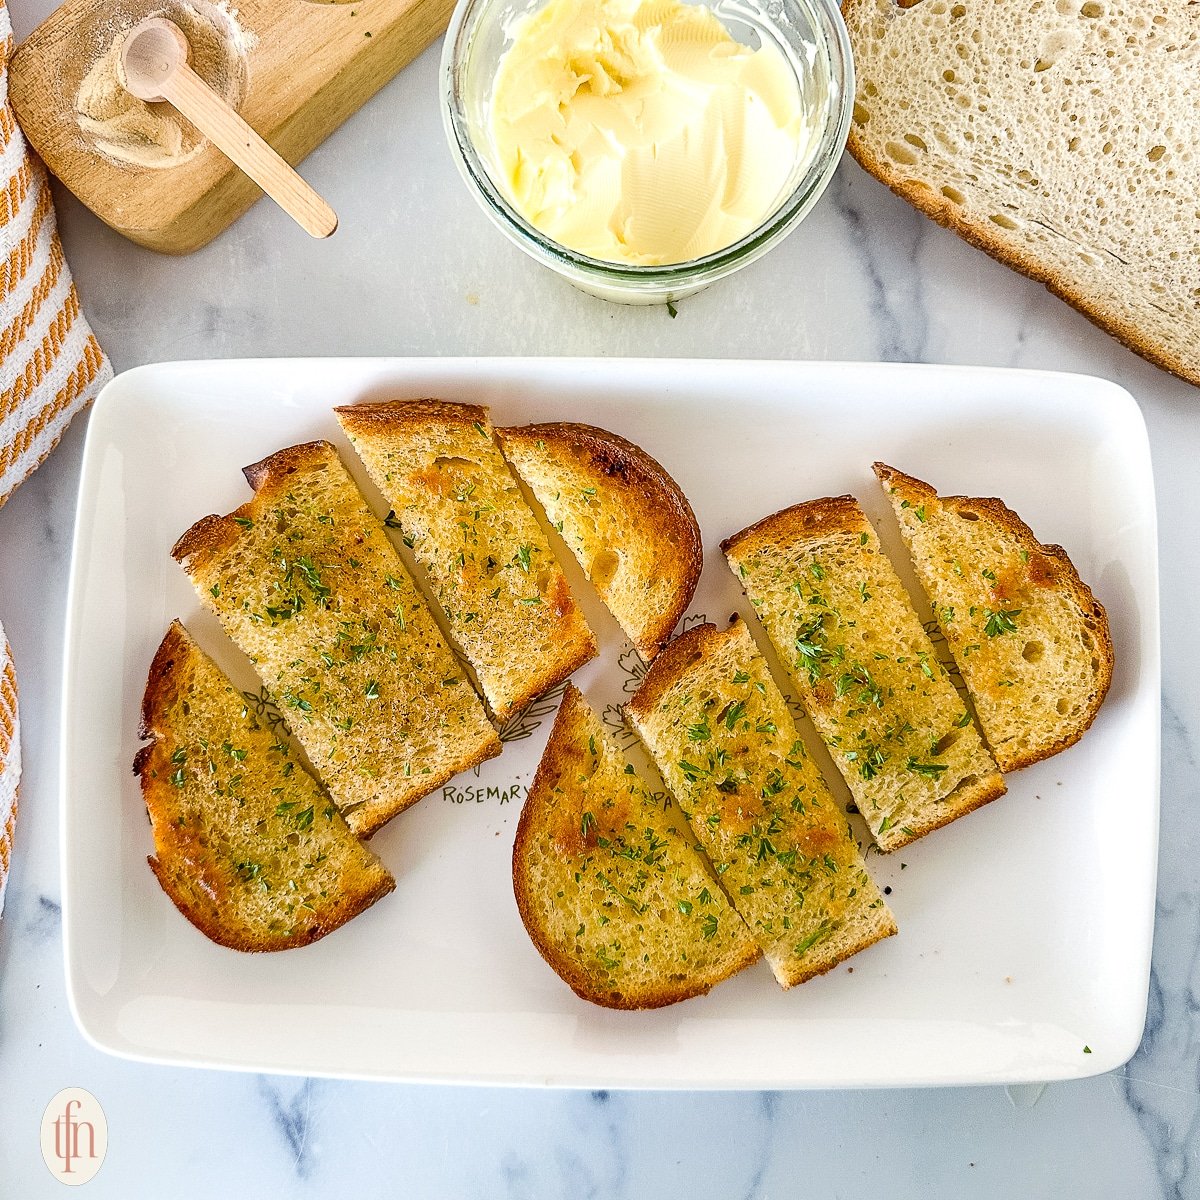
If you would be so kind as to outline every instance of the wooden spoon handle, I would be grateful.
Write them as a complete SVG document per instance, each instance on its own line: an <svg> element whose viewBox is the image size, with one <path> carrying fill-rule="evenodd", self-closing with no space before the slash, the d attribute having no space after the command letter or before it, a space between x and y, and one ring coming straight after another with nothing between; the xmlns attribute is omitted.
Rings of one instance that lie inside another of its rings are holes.
<svg viewBox="0 0 1200 1200"><path fill-rule="evenodd" d="M326 238L336 230L338 222L335 212L313 188L189 67L182 64L160 87L164 97L173 105L313 237Z"/></svg>

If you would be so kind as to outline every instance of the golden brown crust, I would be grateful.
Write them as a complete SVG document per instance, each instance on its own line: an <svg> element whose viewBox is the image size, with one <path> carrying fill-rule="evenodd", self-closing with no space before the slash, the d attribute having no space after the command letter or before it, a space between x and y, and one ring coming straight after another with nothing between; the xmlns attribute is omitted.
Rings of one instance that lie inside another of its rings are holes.
<svg viewBox="0 0 1200 1200"><path fill-rule="evenodd" d="M531 843L538 837L544 796L553 789L556 780L573 774L579 754L569 733L586 710L586 703L574 685L568 684L546 747L522 809L513 846L512 871L514 894L522 921L535 947L546 962L580 998L604 1007L627 1011L659 1008L707 993L728 975L710 979L691 979L674 983L665 979L654 985L639 987L635 996L624 996L603 987L600 980L573 956L564 953L550 941L540 917L541 904L523 867L524 860L529 856ZM762 957L758 948L748 943L745 953L736 960L730 974L740 971Z"/></svg>
<svg viewBox="0 0 1200 1200"><path fill-rule="evenodd" d="M898 934L898 927L890 911L885 909L888 920L882 928L871 928L864 930L858 938L843 945L839 945L837 957L820 961L814 964L811 969L800 972L781 985L787 990L827 973L868 948L887 938Z"/></svg>
<svg viewBox="0 0 1200 1200"><path fill-rule="evenodd" d="M676 584L670 601L634 642L645 660L650 662L670 636L692 600L703 566L703 548L700 528L686 495L665 468L642 448L616 434L585 423L551 422L496 430L501 445L535 446L539 441L557 449L606 493L617 491L626 510L635 515L636 523L662 550L660 564L670 565Z"/></svg>
<svg viewBox="0 0 1200 1200"><path fill-rule="evenodd" d="M947 811L937 820L921 824L908 835L899 827L895 827L882 836L876 834L875 839L879 850L884 853L891 853L957 820L963 816L1006 794L1007 787L1000 773L994 773L990 776L976 780L965 788L960 786L942 799ZM951 811L950 806L952 801L954 806Z"/></svg>
<svg viewBox="0 0 1200 1200"><path fill-rule="evenodd" d="M266 935L261 931L245 925L230 925L228 916L223 914L224 925L213 919L210 911L195 903L190 893L181 887L165 866L155 856L148 856L147 861L164 892L182 915L205 936L223 947L248 953L281 951L311 944L342 926L395 889L395 880L389 877L381 879L369 892L349 898L340 896L332 898L328 907L309 925L290 934Z"/></svg>
<svg viewBox="0 0 1200 1200"><path fill-rule="evenodd" d="M471 427L478 425L486 430L490 428L488 410L482 406L427 398L363 403L336 407L334 411L340 423L348 434L371 430L394 430L413 425L440 425L448 427Z"/></svg>
<svg viewBox="0 0 1200 1200"><path fill-rule="evenodd" d="M861 166L896 194L921 212L1004 265L1045 286L1049 291L1081 313L1096 326L1148 361L1195 385L1200 385L1200 372L1165 347L1155 344L1131 323L1092 305L1052 269L1041 262L1030 252L1006 239L994 222L976 222L963 219L962 210L929 184L902 178L885 162L870 152L852 124L848 144L849 152ZM843 0L843 13L852 6L856 0Z"/></svg>
<svg viewBox="0 0 1200 1200"><path fill-rule="evenodd" d="M723 642L741 622L738 617L723 634L712 622L693 627L666 645L652 663L636 693L624 706L625 711L644 719L648 717L667 692L687 669L707 656L711 648Z"/></svg>
<svg viewBox="0 0 1200 1200"><path fill-rule="evenodd" d="M201 518L179 537L171 550L172 557L186 568L192 564L202 569L213 557L224 552L236 540L238 529L234 519L238 516L243 516L248 505L244 505L227 516L211 514Z"/></svg>
<svg viewBox="0 0 1200 1200"><path fill-rule="evenodd" d="M144 739L155 737L158 729L158 715L166 711L174 698L176 677L174 671L176 663L189 649L191 640L177 617L171 623L152 659L142 700L139 727L139 738ZM139 752L138 759L147 754L151 747L145 747ZM135 774L141 773L135 759Z"/></svg>
<svg viewBox="0 0 1200 1200"><path fill-rule="evenodd" d="M316 440L284 448L255 463L243 468L243 474L247 482L257 495L261 493L265 497L281 489L288 476L298 471L310 469L319 464L337 458L336 450L329 441Z"/></svg>
<svg viewBox="0 0 1200 1200"><path fill-rule="evenodd" d="M998 497L940 496L932 486L882 462L875 462L873 469L882 486L919 502L934 503L951 512L972 511L981 513L993 524L1007 533L1028 553L1031 565L1036 564L1039 584L1067 593L1083 616L1090 622L1089 628L1095 637L1095 649L1099 662L1093 699L1089 707L1071 728L1039 750L1031 750L1005 758L1004 770L1017 770L1050 757L1078 742L1094 721L1111 685L1115 656L1107 615L1103 606L1080 576L1063 547L1052 544L1042 544L1024 520Z"/></svg>
<svg viewBox="0 0 1200 1200"><path fill-rule="evenodd" d="M786 508L764 518L721 541L721 548L727 555L746 555L765 549L773 549L833 533L857 532L868 527L866 519L855 498L849 494L840 496L820 498Z"/></svg>
<svg viewBox="0 0 1200 1200"><path fill-rule="evenodd" d="M460 773L473 769L488 760L499 756L503 750L503 744L497 735L470 754L457 759L443 770L423 777L421 793L410 796L402 802L370 806L362 805L348 808L342 814L350 831L363 840L368 840L390 820L439 788Z"/></svg>
<svg viewBox="0 0 1200 1200"><path fill-rule="evenodd" d="M172 556L185 567L203 568L212 558L222 553L232 545L239 533L239 520L253 520L264 505L269 503L274 494L285 487L288 476L298 471L335 458L338 453L329 442L319 440L284 448L243 469L243 475L255 493L254 497L228 514L222 515L211 514L202 518L181 535L171 550Z"/></svg>

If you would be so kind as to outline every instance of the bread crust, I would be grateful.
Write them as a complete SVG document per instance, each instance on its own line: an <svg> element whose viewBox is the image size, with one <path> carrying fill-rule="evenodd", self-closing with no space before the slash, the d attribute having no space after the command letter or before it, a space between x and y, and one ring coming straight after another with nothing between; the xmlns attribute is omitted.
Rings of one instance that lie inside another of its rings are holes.
<svg viewBox="0 0 1200 1200"><path fill-rule="evenodd" d="M201 568L230 547L237 538L239 530L238 519L253 519L264 501L269 499L281 488L290 474L336 456L336 450L329 441L317 440L282 449L253 464L243 468L243 475L255 494L253 498L226 515L209 514L197 521L179 537L171 550L172 557L186 568L190 563Z"/></svg>
<svg viewBox="0 0 1200 1200"><path fill-rule="evenodd" d="M353 892L328 896L320 912L314 912L310 922L290 933L271 933L237 920L231 906L224 907L218 917L213 906L198 905L192 893L178 882L181 865L188 879L210 890L215 885L205 882L205 849L197 844L192 858L190 837L179 828L171 828L167 837L152 814L170 812L174 798L166 791L171 768L163 745L170 734L168 717L177 702L185 661L202 653L177 618L170 625L151 662L141 707L140 736L150 742L136 752L132 771L138 776L147 810L155 829L156 853L146 858L161 887L181 914L207 937L224 947L249 953L285 950L312 943L353 918L394 889L396 880L380 867L371 886ZM169 856L174 860L169 866L165 859Z"/></svg>
<svg viewBox="0 0 1200 1200"><path fill-rule="evenodd" d="M573 956L562 952L549 938L539 916L540 905L523 863L535 838L545 796L553 789L555 780L565 777L574 770L575 749L570 733L587 709L586 704L575 685L568 684L544 752L521 812L512 852L512 872L514 895L522 921L535 947L546 962L580 998L604 1007L627 1011L659 1008L708 993L713 986L758 960L762 952L747 939L745 953L736 959L730 972L713 978L701 977L675 982L665 980L640 988L632 995L618 995L609 990Z"/></svg>
<svg viewBox="0 0 1200 1200"><path fill-rule="evenodd" d="M399 401L369 402L335 407L334 413L347 433L367 430L374 427L391 430L416 425L438 424L456 428L480 425L486 428L490 425L488 410L482 406L465 403L443 401L431 397Z"/></svg>
<svg viewBox="0 0 1200 1200"><path fill-rule="evenodd" d="M1033 556L1038 555L1039 571L1047 571L1046 585L1069 594L1080 611L1095 623L1090 628L1096 639L1095 648L1100 661L1094 698L1075 725L1040 750L1017 754L1005 760L1004 770L1017 770L1051 757L1079 741L1093 723L1111 686L1115 655L1107 613L1088 585L1082 580L1064 548L1055 544L1042 544L1025 521L998 497L940 496L932 486L882 462L875 462L872 467L885 491L894 488L898 494L920 501L933 502L953 512L966 508L984 513L991 522L1008 533Z"/></svg>
<svg viewBox="0 0 1200 1200"><path fill-rule="evenodd" d="M854 532L867 528L867 520L853 495L844 495L820 498L785 508L767 516L723 540L720 545L724 553L752 554L763 548L803 541L833 533Z"/></svg>
<svg viewBox="0 0 1200 1200"><path fill-rule="evenodd" d="M237 535L236 517L245 516L252 502L248 502L226 516L211 514L199 519L177 539L170 552L173 558L186 568L191 563L202 569L215 557L222 553L232 545Z"/></svg>
<svg viewBox="0 0 1200 1200"><path fill-rule="evenodd" d="M665 646L650 666L637 691L623 707L624 711L640 717L648 717L680 675L691 666L703 659L710 648L721 640L722 635L714 623L706 622L683 633ZM738 616L731 624L730 629L742 619Z"/></svg>
<svg viewBox="0 0 1200 1200"><path fill-rule="evenodd" d="M247 482L256 494L268 498L281 488L288 475L338 457L335 447L327 440L316 440L283 448L260 460L243 468L243 474Z"/></svg>
<svg viewBox="0 0 1200 1200"><path fill-rule="evenodd" d="M1081 294L1066 278L1041 262L1021 244L1004 236L1000 226L990 221L975 221L964 217L962 208L945 197L931 184L905 178L884 160L872 153L853 121L850 127L847 148L859 165L914 208L1004 265L1043 285L1054 295L1074 308L1100 329L1146 360L1190 383L1200 386L1200 369L1149 338L1134 325ZM863 0L842 0L841 10L849 25L849 15Z"/></svg>
<svg viewBox="0 0 1200 1200"><path fill-rule="evenodd" d="M346 897L335 897L328 910L309 926L292 935L267 937L244 926L236 930L228 929L212 919L208 913L192 903L188 895L178 888L164 865L154 856L148 856L147 861L164 892L178 910L191 924L212 941L226 948L247 953L282 951L308 945L324 937L367 909L396 888L394 879L381 880L361 901L356 897L353 902Z"/></svg>
<svg viewBox="0 0 1200 1200"><path fill-rule="evenodd" d="M496 430L501 446L535 446L539 441L573 458L577 469L593 478L596 486L608 493L619 487L623 506L636 516L637 527L651 531L655 543L665 550L658 561L669 564L676 584L668 604L633 638L639 652L646 661L652 660L685 614L695 592L703 566L703 545L698 521L681 487L659 462L640 447L614 433L584 423L552 422Z"/></svg>

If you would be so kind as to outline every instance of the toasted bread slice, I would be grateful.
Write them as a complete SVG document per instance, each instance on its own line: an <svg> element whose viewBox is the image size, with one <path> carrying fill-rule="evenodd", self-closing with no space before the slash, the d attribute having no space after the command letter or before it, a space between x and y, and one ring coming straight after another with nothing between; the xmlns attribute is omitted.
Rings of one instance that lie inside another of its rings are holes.
<svg viewBox="0 0 1200 1200"><path fill-rule="evenodd" d="M229 515L205 517L184 534L171 551L190 576L202 601L215 612L230 637L248 655L354 833L364 836L454 775L500 752L500 740L410 576L331 445L315 442L287 448L244 470L256 496Z"/></svg>
<svg viewBox="0 0 1200 1200"><path fill-rule="evenodd" d="M619 1009L655 1008L700 995L760 957L755 942L714 881L679 812L668 798L651 793L574 686L568 686L519 822L513 853L514 892L524 925L543 958L580 997L598 1004Z"/></svg>
<svg viewBox="0 0 1200 1200"><path fill-rule="evenodd" d="M653 757L732 900L758 940L779 983L787 989L827 970L897 930L894 918L869 875L846 819L805 750L786 702L741 620L722 633L710 623L694 628L668 645L652 666L625 711Z"/></svg>
<svg viewBox="0 0 1200 1200"><path fill-rule="evenodd" d="M842 9L852 46L857 85L848 148L862 166L921 211L1004 263L1034 278L1148 360L1200 385L1200 229L1200 175L1192 160L1200 128L1195 86L1200 34L1194 3L1014 0L843 0Z"/></svg>
<svg viewBox="0 0 1200 1200"><path fill-rule="evenodd" d="M540 526L495 442L486 408L427 399L353 405L337 409L337 417L375 482L391 507L447 618L449 629L471 664L496 719L502 723L542 693L562 682L597 653L597 645Z"/></svg>
<svg viewBox="0 0 1200 1200"><path fill-rule="evenodd" d="M176 620L170 627L152 661L143 701L141 735L152 740L138 752L134 764L151 822L156 853L148 860L161 886L182 914L214 942L243 952L281 950L314 942L351 919L394 888L394 879L376 856L356 839L317 780L250 710L244 697Z"/></svg>
<svg viewBox="0 0 1200 1200"><path fill-rule="evenodd" d="M815 500L771 515L721 544L799 693L799 697L845 779L881 850L894 850L1004 793L1006 787L890 563L881 551L875 532L852 496Z"/></svg>
<svg viewBox="0 0 1200 1200"><path fill-rule="evenodd" d="M645 660L651 661L685 613L695 591L703 563L701 536L696 519L683 491L660 464L640 448L614 434L582 423L547 423L497 431L506 456L572 550L593 586Z"/></svg>
<svg viewBox="0 0 1200 1200"><path fill-rule="evenodd" d="M1109 689L1114 653L1106 613L1059 546L1043 546L1017 514L997 498L939 497L934 488L881 462L873 467L892 504L921 583L973 701L982 729L1000 769L1007 771L1030 765L1073 745L1090 726Z"/></svg>

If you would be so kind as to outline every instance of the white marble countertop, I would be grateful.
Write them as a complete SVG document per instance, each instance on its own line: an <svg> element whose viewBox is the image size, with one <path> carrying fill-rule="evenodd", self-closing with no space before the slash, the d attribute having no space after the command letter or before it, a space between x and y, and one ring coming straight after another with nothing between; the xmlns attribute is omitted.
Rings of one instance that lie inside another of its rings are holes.
<svg viewBox="0 0 1200 1200"><path fill-rule="evenodd" d="M310 243L265 203L201 253L177 260L127 244L66 196L59 205L64 238L87 312L119 371L150 360L267 355L468 354L635 355L904 360L1046 367L1108 376L1138 397L1150 428L1161 520L1163 632L1163 806L1157 930L1146 1039L1127 1068L1087 1081L1041 1088L839 1093L598 1093L377 1085L158 1068L112 1059L88 1047L73 1026L64 995L58 873L57 753L61 631L79 461L87 419L80 417L58 451L0 512L0 609L20 676L25 765L17 848L0 936L0 1193L14 1200L58 1194L38 1152L38 1119L59 1088L81 1085L101 1099L109 1122L109 1157L84 1194L95 1197L248 1195L310 1197L810 1196L1200 1197L1200 774L1200 625L1193 613L1200 582L1194 530L1200 521L1200 392L1144 364L1036 285L1006 270L911 210L848 161L809 220L759 265L668 312L614 307L577 293L525 258L493 230L462 187L441 138L434 51L429 51L309 159L305 172L341 213L341 229L331 243ZM44 0L13 13L21 34L51 5Z"/></svg>

